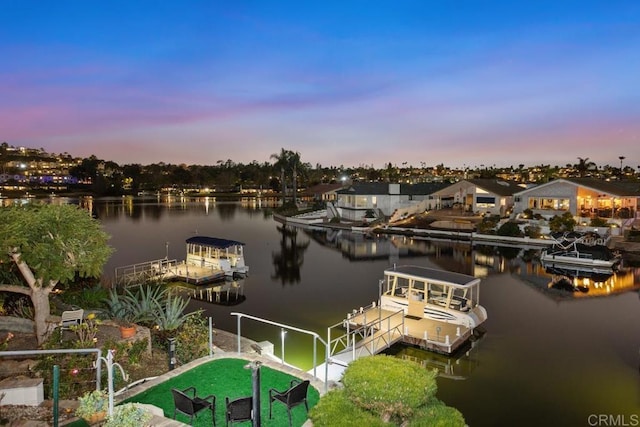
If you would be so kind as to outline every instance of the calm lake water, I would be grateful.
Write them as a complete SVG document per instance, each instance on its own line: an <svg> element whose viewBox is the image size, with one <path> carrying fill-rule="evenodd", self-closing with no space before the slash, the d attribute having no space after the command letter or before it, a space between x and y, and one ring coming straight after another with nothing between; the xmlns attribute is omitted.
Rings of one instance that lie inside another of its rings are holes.
<svg viewBox="0 0 640 427"><path fill-rule="evenodd" d="M448 404L459 409L470 426L520 425L540 425L567 426L594 425L598 415L609 416L621 425L634 425L640 415L640 299L639 295L640 271L627 268L607 280L602 287L587 294L549 290L548 285L554 277L534 262L535 250L523 252L518 249L475 247L467 243L422 241L400 238L374 240L346 232L296 230L287 233L268 213L269 201L246 200L235 202L198 199L175 199L167 201L123 199L93 200L93 211L111 237L110 243L116 250L105 270L105 276L113 277L115 267L162 258L183 260L186 254L185 240L197 234L238 240L246 243L245 254L251 274L240 283L246 299L238 305L226 306L192 299L191 308L200 308L213 317L217 327L236 332L236 319L230 312L240 312L313 331L325 338L327 327L342 320L349 311L377 300L378 284L384 269L396 263L441 268L482 277L480 302L488 310L488 319L483 326L484 334L467 352L449 358L411 349L394 350L423 360L426 365L439 367L443 375L438 381L438 396ZM311 368L310 340L298 334L287 333L284 360L305 369ZM275 344L275 354L281 356L280 329L245 320L242 324L242 334L257 341L268 340Z"/></svg>

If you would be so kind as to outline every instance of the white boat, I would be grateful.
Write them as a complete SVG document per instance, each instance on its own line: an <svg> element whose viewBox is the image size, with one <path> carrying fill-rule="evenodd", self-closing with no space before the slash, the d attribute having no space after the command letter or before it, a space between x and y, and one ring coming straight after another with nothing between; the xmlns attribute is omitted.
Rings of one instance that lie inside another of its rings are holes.
<svg viewBox="0 0 640 427"><path fill-rule="evenodd" d="M555 243L549 248L542 251L540 257L541 261L548 263L574 265L604 268L613 268L620 262L621 258L619 254L613 252L605 244L586 244L587 240L592 240L590 235L573 235L565 235L559 238L555 238Z"/></svg>
<svg viewBox="0 0 640 427"><path fill-rule="evenodd" d="M203 236L195 236L186 240L187 248L187 253L186 264L207 269L223 271L226 277L240 276L248 274L249 268L245 263L244 254L244 243L232 240Z"/></svg>
<svg viewBox="0 0 640 427"><path fill-rule="evenodd" d="M385 270L382 285L380 305L384 309L395 311L403 310L407 317L427 318L461 325L471 328L477 327L487 319L486 309L479 304L480 279L469 275L429 268L409 265L395 267Z"/></svg>

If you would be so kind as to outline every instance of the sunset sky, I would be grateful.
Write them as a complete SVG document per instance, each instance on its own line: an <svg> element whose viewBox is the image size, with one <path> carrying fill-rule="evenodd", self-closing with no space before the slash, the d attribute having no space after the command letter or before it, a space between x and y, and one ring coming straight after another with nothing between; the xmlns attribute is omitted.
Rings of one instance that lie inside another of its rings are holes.
<svg viewBox="0 0 640 427"><path fill-rule="evenodd" d="M215 164L219 161L266 162L282 148L300 152L303 163L342 166L400 164L461 166L562 165L587 157L599 165L619 165L619 156L625 156L625 165L640 166L640 1L328 1L222 1L85 1L0 0L0 142L86 157L93 155L122 164L133 163Z"/></svg>

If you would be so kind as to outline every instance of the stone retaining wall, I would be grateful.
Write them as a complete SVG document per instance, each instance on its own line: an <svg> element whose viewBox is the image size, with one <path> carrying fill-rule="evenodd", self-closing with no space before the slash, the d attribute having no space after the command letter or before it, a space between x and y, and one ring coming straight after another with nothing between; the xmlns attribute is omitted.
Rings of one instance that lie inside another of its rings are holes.
<svg viewBox="0 0 640 427"><path fill-rule="evenodd" d="M0 331L4 332L21 333L34 333L34 323L31 319L20 318L8 316L0 316Z"/></svg>

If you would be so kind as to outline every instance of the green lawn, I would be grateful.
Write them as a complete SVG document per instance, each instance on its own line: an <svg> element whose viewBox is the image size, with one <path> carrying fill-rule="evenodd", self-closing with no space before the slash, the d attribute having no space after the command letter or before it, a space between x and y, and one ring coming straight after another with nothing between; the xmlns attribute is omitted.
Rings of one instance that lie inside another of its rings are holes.
<svg viewBox="0 0 640 427"><path fill-rule="evenodd" d="M216 359L198 366L132 397L125 402L137 402L151 404L163 409L166 418L172 418L174 405L171 392L172 388L184 389L191 386L197 387L198 396L203 397L213 394L216 396L216 422L218 426L225 426L225 396L231 399L252 395L252 370L243 368L249 362L241 359ZM286 407L278 402L273 403L273 419L269 419L269 389L274 388L280 391L288 390L291 380L297 377L264 366L260 368L261 389L261 426L289 426ZM308 418L303 404L292 409L293 426L301 426ZM194 426L212 426L211 412L204 410L194 420ZM319 392L314 388L309 386L308 397L309 408L313 407L319 401ZM177 420L188 423L188 418L178 413ZM233 425L251 425L250 421Z"/></svg>

